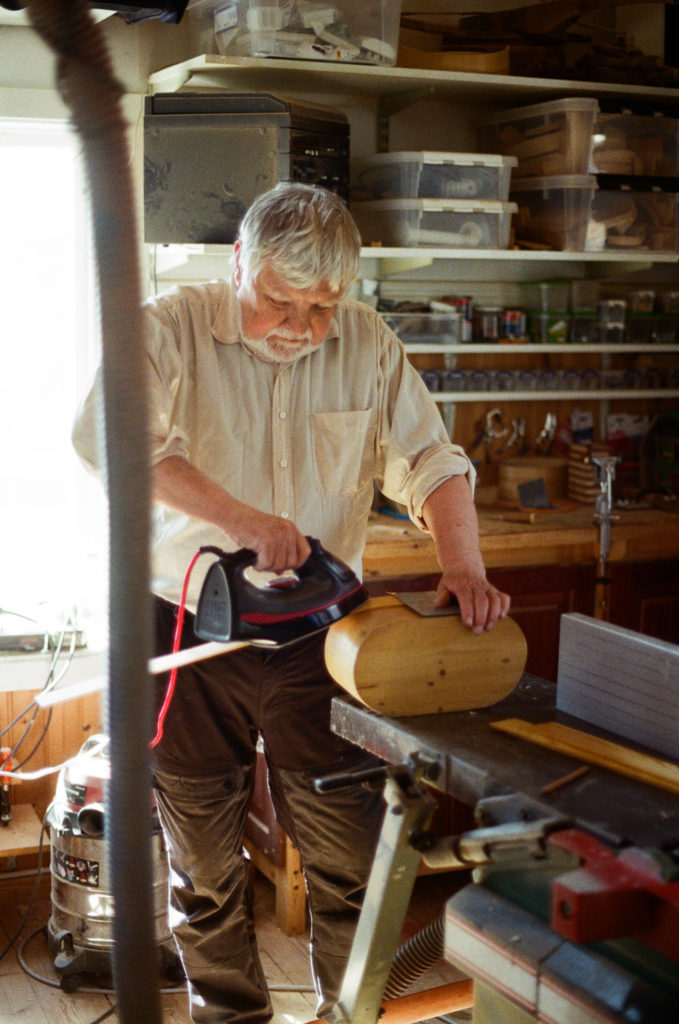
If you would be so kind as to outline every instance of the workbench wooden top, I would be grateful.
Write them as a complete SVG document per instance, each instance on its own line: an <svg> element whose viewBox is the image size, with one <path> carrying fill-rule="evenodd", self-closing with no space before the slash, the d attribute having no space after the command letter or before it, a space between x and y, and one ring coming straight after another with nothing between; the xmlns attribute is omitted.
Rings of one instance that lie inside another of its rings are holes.
<svg viewBox="0 0 679 1024"><path fill-rule="evenodd" d="M487 568L505 568L533 565L561 565L595 563L598 556L599 530L594 521L594 506L579 505L567 511L537 511L535 523L520 523L488 518L491 512L480 505L478 509L482 553ZM365 579L437 573L438 568L432 539L410 522L375 512L371 517L363 563ZM616 519L611 526L610 562L679 558L679 512L650 508L615 510Z"/></svg>

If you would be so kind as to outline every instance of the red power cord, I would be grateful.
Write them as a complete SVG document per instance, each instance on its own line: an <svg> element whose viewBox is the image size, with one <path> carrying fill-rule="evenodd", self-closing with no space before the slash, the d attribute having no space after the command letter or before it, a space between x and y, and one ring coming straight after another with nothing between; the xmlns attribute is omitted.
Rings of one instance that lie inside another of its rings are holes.
<svg viewBox="0 0 679 1024"><path fill-rule="evenodd" d="M177 615L173 640L172 653L177 653L180 647L183 628L187 591L192 571L199 557L207 551L215 551L211 548L200 548L193 557L186 573ZM154 748L161 740L163 733L164 721L174 693L178 668L177 665L171 669L168 683L162 705L159 712L157 720L156 734L150 743L150 748Z"/></svg>

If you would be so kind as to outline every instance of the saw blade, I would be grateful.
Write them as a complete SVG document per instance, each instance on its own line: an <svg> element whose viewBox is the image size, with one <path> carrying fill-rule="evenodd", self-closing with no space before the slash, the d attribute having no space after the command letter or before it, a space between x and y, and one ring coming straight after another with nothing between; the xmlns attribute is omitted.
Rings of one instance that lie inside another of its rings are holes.
<svg viewBox="0 0 679 1024"><path fill-rule="evenodd" d="M430 590L428 591L397 592L392 595L420 616L426 617L460 615L459 605L453 597L450 604L441 608L435 607L434 602L436 591Z"/></svg>

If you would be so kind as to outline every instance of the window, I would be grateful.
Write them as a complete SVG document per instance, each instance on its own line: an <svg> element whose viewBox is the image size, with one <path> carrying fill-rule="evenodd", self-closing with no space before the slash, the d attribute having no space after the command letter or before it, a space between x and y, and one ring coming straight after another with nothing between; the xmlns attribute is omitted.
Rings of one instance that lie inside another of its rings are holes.
<svg viewBox="0 0 679 1024"><path fill-rule="evenodd" d="M79 626L89 633L105 619L107 568L106 541L106 501L100 484L82 468L69 439L78 400L84 395L99 358L99 338L86 200L79 158L80 141L63 122L0 120L0 222L2 226L2 255L0 259L0 326L2 361L0 380L0 427L2 462L2 512L0 516L0 608L37 617L47 628L77 608Z"/></svg>

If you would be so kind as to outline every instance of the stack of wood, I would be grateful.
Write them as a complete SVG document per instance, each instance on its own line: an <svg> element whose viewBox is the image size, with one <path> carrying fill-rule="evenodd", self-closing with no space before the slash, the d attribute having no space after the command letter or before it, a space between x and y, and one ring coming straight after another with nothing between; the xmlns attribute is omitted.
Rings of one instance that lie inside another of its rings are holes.
<svg viewBox="0 0 679 1024"><path fill-rule="evenodd" d="M601 443L572 443L569 449L567 483L567 495L570 500L585 504L594 504L600 491L598 480L597 466L592 462L592 456L604 456L609 454L608 446Z"/></svg>

